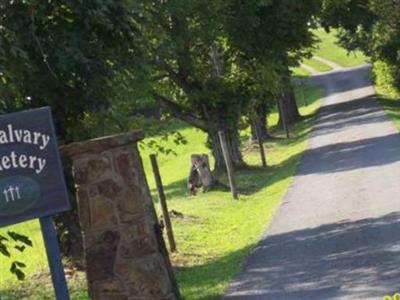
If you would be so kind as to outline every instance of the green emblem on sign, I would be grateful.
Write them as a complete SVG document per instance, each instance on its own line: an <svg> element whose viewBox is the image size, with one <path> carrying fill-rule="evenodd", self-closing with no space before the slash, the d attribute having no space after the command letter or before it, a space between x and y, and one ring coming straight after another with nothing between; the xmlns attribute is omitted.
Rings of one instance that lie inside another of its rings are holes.
<svg viewBox="0 0 400 300"><path fill-rule="evenodd" d="M15 176L11 177L0 179L0 216L8 216L20 214L28 210L35 205L35 204L40 198L40 187L38 183L30 177L22 176Z"/></svg>

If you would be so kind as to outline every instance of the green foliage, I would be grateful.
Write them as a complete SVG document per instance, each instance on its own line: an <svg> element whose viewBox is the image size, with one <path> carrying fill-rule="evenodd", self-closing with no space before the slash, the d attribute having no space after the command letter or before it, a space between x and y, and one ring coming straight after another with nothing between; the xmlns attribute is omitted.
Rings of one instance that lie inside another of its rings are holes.
<svg viewBox="0 0 400 300"><path fill-rule="evenodd" d="M367 59L365 55L360 51L350 51L340 47L338 37L338 31L334 29L330 29L328 34L323 28L319 28L313 31L320 41L317 44L314 53L316 55L337 63L338 64L344 67L350 67L365 63Z"/></svg>
<svg viewBox="0 0 400 300"><path fill-rule="evenodd" d="M234 1L229 1L230 16L227 23L227 30L234 45L241 49L247 56L261 60L272 60L277 59L280 61L286 60L288 54L291 58L290 63L296 63L301 57L310 55L313 45L316 40L310 29L313 24L313 18L319 11L319 1L295 0L286 0L282 1L272 0L268 1L262 0L256 0L244 1L236 0Z"/></svg>
<svg viewBox="0 0 400 300"><path fill-rule="evenodd" d="M400 92L400 85L397 81L400 77L400 68L395 67L388 64L382 61L374 61L373 73L375 78L375 82L377 86L387 94L391 95L395 95L395 94Z"/></svg>
<svg viewBox="0 0 400 300"><path fill-rule="evenodd" d="M377 85L376 88L379 98L380 101L383 106L386 113L391 119L396 127L400 132L400 92L396 92L392 90L389 90L382 86Z"/></svg>
<svg viewBox="0 0 400 300"><path fill-rule="evenodd" d="M360 49L367 50L369 43L368 35L366 34L370 31L375 18L374 13L369 9L368 4L370 0L323 0L322 3L321 20L324 27L329 30L330 27L339 28L343 30L340 34L343 43L347 49L352 50Z"/></svg>
<svg viewBox="0 0 400 300"><path fill-rule="evenodd" d="M108 105L113 79L128 65L132 67L134 55L134 47L136 27L135 20L140 12L140 4L134 4L130 1L111 0L105 1L52 1L30 0L16 0L0 2L0 110L6 112L47 105L52 107L59 135L65 141L71 141L77 133L88 135L81 130L82 118L86 111L97 111Z"/></svg>
<svg viewBox="0 0 400 300"><path fill-rule="evenodd" d="M248 97L253 100L250 106L259 108L259 105L265 105L267 113L275 105L276 101L290 84L288 67L298 66L298 61L305 57L310 57L316 39L309 27L313 24L313 16L318 13L319 5L317 1L294 1L290 0L280 1L270 1L260 0L242 1L229 1L227 12L226 30L230 41L235 48L239 49L242 56L248 61L247 64L254 70L248 75L258 88L248 91ZM265 76L258 76L259 72L265 73ZM247 87L252 86L247 83Z"/></svg>
<svg viewBox="0 0 400 300"><path fill-rule="evenodd" d="M230 120L234 128L240 115L239 107L244 105L247 100L242 91L245 81L238 59L237 52L229 45L222 27L221 21L225 18L223 1L216 1L207 5L200 1L169 1L165 2L153 1L152 8L147 11L147 21L144 25L143 48L143 54L151 72L151 91L171 100L184 110L190 110L197 119L192 125L205 128L204 120L218 124L223 118L226 126ZM184 113L179 115L184 119Z"/></svg>
<svg viewBox="0 0 400 300"><path fill-rule="evenodd" d="M93 128L88 120L93 116L98 119L100 115L110 107L110 102L116 94L113 88L119 78L128 76L127 68L139 67L135 58L135 38L137 30L136 20L141 16L141 5L130 1L111 0L65 1L15 0L0 2L0 113L3 113L47 105L51 106L60 140L65 143L91 137ZM20 271L24 266L21 262L14 262L11 271L21 277ZM118 115L115 119L120 119Z"/></svg>
<svg viewBox="0 0 400 300"><path fill-rule="evenodd" d="M33 274L38 272L47 267L47 263L45 251L40 228L39 221L36 220L26 222L2 228L0 228L0 235L9 238L5 243L10 254L10 256L5 256L0 254L0 286L4 289L11 285L18 285L22 284L15 275L9 272L11 264L15 261L23 262L26 266L23 271L29 279ZM23 253L13 246L20 244L15 242L8 236L7 232L16 232L21 235L28 236L30 241L32 242L32 246L28 246L23 244L19 246L25 246ZM4 293L0 293L2 298Z"/></svg>
<svg viewBox="0 0 400 300"><path fill-rule="evenodd" d="M338 34L342 45L350 50L359 49L363 51L366 55L370 56L373 63L379 69L375 71L375 75L385 75L384 79L377 79L383 82L393 84L394 88L400 89L400 25L398 21L400 18L400 2L388 0L326 0L323 3L322 18L324 25L341 28ZM384 69L390 73L390 79L380 70Z"/></svg>
<svg viewBox="0 0 400 300"><path fill-rule="evenodd" d="M139 47L142 51L149 77L149 84L140 90L150 90L157 101L173 115L208 133L222 129L230 131L236 136L238 130L240 117L256 104L261 103L268 109L275 104L276 97L282 93L282 86L287 84L288 66L295 63L296 58L308 54L314 41L313 35L309 28L309 24L318 8L315 2L286 0L282 1L214 1L205 5L203 1L152 1L146 2L142 31Z"/></svg>
<svg viewBox="0 0 400 300"><path fill-rule="evenodd" d="M32 243L30 239L25 236L12 231L8 231L5 235L0 234L0 255L10 258L11 256L10 248L13 247L17 251L21 253L24 252L27 246L32 247ZM25 274L22 270L27 267L23 262L19 261L12 261L11 263L10 272L16 276L18 280L22 280L25 278Z"/></svg>

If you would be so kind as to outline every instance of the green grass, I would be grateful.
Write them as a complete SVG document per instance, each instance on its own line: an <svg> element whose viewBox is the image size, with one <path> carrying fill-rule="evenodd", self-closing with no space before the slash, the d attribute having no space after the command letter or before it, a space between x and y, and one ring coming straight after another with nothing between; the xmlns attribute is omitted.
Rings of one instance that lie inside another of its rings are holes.
<svg viewBox="0 0 400 300"><path fill-rule="evenodd" d="M12 254L11 258L6 258L0 255L0 300L14 300L19 298L33 300L53 300L54 298L48 268L47 259L45 251L39 223L36 219L32 221L26 222L0 229L0 234L4 234L10 230L29 236L33 244L33 247L27 247L23 253L10 248ZM68 278L68 283L72 298L75 300L84 300L88 299L85 282L83 278L83 274L77 273L73 276ZM27 265L24 271L28 276L24 281L20 282L9 272L10 264L13 260L21 261Z"/></svg>
<svg viewBox="0 0 400 300"><path fill-rule="evenodd" d="M281 139L266 143L267 158L270 168L266 170L255 168L246 171L242 171L237 174L237 180L241 193L239 201L234 201L228 191L221 191L203 194L193 197L185 196L186 190L186 178L188 171L190 153L208 152L205 148L191 148L191 142L187 145L188 150L185 155L175 158L160 157L160 171L164 179L165 189L168 199L169 208L183 213L184 218L173 219L173 223L179 252L172 256L174 263L178 266L177 277L182 292L186 299L215 299L222 294L228 283L240 269L242 263L263 232L270 221L290 183L298 162L305 147L307 138L313 119L309 117L292 129L294 138L289 140ZM306 87L303 92L312 105L300 108L303 115L313 114L320 103L316 101L321 95L321 90L312 87ZM257 151L246 151L245 158L250 165L256 166L260 165L259 155ZM194 129L187 129L182 133L189 137L205 140L204 134ZM270 124L277 124L277 114L272 114L269 119ZM155 193L153 181L149 180L153 193ZM298 98L301 105L302 98L298 89ZM179 159L179 167L174 167Z"/></svg>
<svg viewBox="0 0 400 300"><path fill-rule="evenodd" d="M236 173L240 194L240 200L232 200L230 191L215 191L192 197L186 195L186 178L188 174L191 153L210 153L204 145L206 137L201 131L188 127L183 127L180 131L189 142L185 145L176 146L172 141L164 141L165 146L173 147L177 155L159 155L158 159L168 201L169 208L183 213L183 218L172 219L178 249L177 253L172 255L172 260L175 266L178 283L185 299L216 299L223 293L231 279L237 274L249 252L257 242L266 228L291 182L297 165L306 146L308 136L322 93L322 89L307 86L295 88L301 112L305 117L303 121L291 128L293 139L283 139L283 134L275 127L278 117L276 113L270 115L269 122L274 128L274 133L278 138L265 144L269 169L260 168L259 152L255 148L244 150L245 162L254 167ZM8 293L4 292L4 286L0 287L0 299L52 299L48 276L41 278L29 276L23 285L14 281L2 267L0 283L7 282ZM46 265L42 247L38 244L34 250L30 250L22 259L27 262L29 275L35 271L38 265ZM72 299L79 300L87 299L84 286L84 280L81 274L76 278L69 281L73 294ZM152 195L156 194L153 178L148 157L149 151L143 148L141 152ZM28 233L39 235L37 223L32 222L29 229L25 223L13 228ZM243 138L249 134L246 130L242 132ZM35 258L30 258L36 253L43 253ZM305 106L305 98L309 105ZM159 204L155 201L157 210Z"/></svg>
<svg viewBox="0 0 400 300"><path fill-rule="evenodd" d="M305 77L310 75L310 73L308 71L301 67L293 67L291 68L292 74L293 76L298 77Z"/></svg>
<svg viewBox="0 0 400 300"><path fill-rule="evenodd" d="M311 67L320 72L326 72L331 70L333 69L329 66L323 63L312 58L308 59L306 59L302 62L305 64Z"/></svg>
<svg viewBox="0 0 400 300"><path fill-rule="evenodd" d="M38 220L34 220L16 225L3 228L0 229L0 234L6 234L8 230L12 230L21 234L28 235L33 243L33 247L31 248L29 247L22 253L14 249L10 249L12 256L10 259L4 258L2 255L0 258L0 273L1 271L0 284L3 285L7 285L11 283L16 282L14 276L7 272L10 266L11 260L18 260L23 261L27 265L26 269L26 273L30 274L38 270L38 268L46 268L46 257L44 253L44 248Z"/></svg>
<svg viewBox="0 0 400 300"><path fill-rule="evenodd" d="M360 52L356 52L348 53L348 51L337 45L336 31L332 30L329 34L324 31L325 30L321 28L314 31L316 35L321 41L318 45L318 49L313 53L316 55L332 61L344 67L349 67L358 65L366 62L367 58Z"/></svg>
<svg viewBox="0 0 400 300"><path fill-rule="evenodd" d="M386 113L391 119L394 123L398 130L400 131L400 94L396 93L392 90L388 90L388 89L381 86L376 86L375 88Z"/></svg>
<svg viewBox="0 0 400 300"><path fill-rule="evenodd" d="M326 33L324 29L320 28L313 31L320 40L320 42L315 46L317 47L313 54L331 61L336 63L344 67L350 67L359 65L364 63L368 61L367 57L358 51L349 53L349 52L341 47L337 43L336 30L331 30L331 33ZM312 58L306 59L302 62L320 72L326 72L332 70L331 67L323 63ZM311 74L303 68L299 67L295 67L291 69L294 76L308 76Z"/></svg>

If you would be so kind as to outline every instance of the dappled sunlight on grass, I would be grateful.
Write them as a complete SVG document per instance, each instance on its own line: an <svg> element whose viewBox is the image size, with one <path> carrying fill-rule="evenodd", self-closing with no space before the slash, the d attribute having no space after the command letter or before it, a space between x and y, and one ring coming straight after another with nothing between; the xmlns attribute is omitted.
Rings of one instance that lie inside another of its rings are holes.
<svg viewBox="0 0 400 300"><path fill-rule="evenodd" d="M14 261L21 261L25 263L26 267L23 271L30 275L39 269L47 269L48 266L45 253L43 241L41 234L39 222L37 219L32 221L26 222L17 225L6 227L0 229L0 234L6 236L7 231L14 231L20 234L28 236L33 243L33 247L27 247L22 253L14 249L10 249L11 254L11 258L8 258L1 256L0 263L1 276L0 277L0 292L2 287L11 284L19 284L19 282L15 276L8 271L13 260Z"/></svg>

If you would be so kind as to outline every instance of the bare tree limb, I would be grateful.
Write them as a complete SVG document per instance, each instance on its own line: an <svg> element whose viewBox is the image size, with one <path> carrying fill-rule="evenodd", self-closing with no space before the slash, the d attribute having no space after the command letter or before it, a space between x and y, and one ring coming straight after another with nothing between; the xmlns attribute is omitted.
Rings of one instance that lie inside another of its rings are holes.
<svg viewBox="0 0 400 300"><path fill-rule="evenodd" d="M160 106L161 107L165 109L169 112L175 117L184 121L190 124L195 127L196 127L205 131L207 130L207 127L206 122L200 119L190 112L187 111L179 105L165 97L153 92L153 96L156 101Z"/></svg>
<svg viewBox="0 0 400 300"><path fill-rule="evenodd" d="M44 63L48 69L50 73L54 78L58 79L57 75L56 74L53 70L48 61L48 58L44 51L39 39L36 35L35 32L36 23L35 22L35 12L33 8L32 7L30 15L32 24L31 29L31 34L39 50L42 57Z"/></svg>

